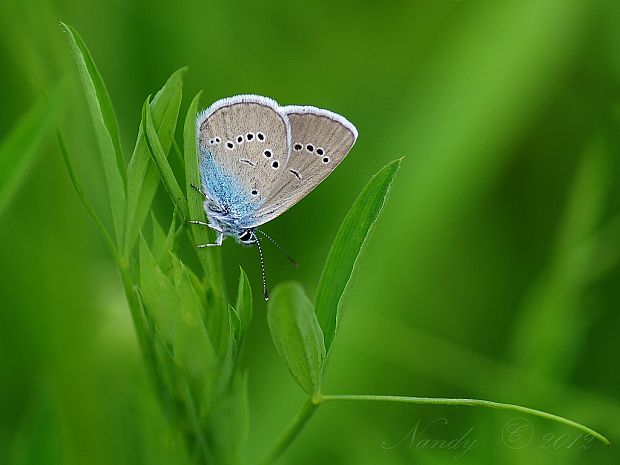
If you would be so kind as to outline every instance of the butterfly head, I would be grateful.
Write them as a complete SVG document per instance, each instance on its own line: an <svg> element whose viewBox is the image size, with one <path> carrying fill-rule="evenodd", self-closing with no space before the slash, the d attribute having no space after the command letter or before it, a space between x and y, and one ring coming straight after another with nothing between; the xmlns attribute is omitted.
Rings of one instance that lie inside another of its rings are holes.
<svg viewBox="0 0 620 465"><path fill-rule="evenodd" d="M257 239L253 229L245 229L240 232L237 236L238 241L245 245L252 245L256 243Z"/></svg>

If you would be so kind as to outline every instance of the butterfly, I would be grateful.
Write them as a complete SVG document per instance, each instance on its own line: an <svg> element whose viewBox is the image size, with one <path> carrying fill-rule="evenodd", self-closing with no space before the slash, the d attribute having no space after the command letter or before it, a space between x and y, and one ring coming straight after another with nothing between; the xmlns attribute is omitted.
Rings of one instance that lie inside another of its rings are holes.
<svg viewBox="0 0 620 465"><path fill-rule="evenodd" d="M198 114L196 122L199 172L201 184L200 191L204 197L204 207L208 222L194 221L190 223L206 226L217 232L216 243L198 245L198 247L220 246L224 238L231 236L244 245L257 245L260 253L264 295L268 299L264 269L263 253L257 231L278 245L267 234L257 228L282 214L307 195L337 167L353 146L358 136L357 128L344 117L333 112L311 106L281 106L275 100L257 95L239 95L219 100Z"/></svg>

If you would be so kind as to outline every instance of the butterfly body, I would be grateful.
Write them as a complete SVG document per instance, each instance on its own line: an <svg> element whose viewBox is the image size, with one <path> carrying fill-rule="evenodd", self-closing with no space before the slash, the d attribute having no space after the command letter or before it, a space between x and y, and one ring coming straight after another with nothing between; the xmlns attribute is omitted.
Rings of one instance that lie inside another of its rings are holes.
<svg viewBox="0 0 620 465"><path fill-rule="evenodd" d="M211 227L218 233L217 242L200 246L220 245L225 237L231 236L244 244L257 244L260 252L260 242L255 233L258 227L283 213L304 197L335 169L348 153L357 138L357 129L341 115L311 106L281 106L274 100L256 95L241 95L216 101L197 116L196 127L201 191L205 197L204 208L209 223L193 222Z"/></svg>

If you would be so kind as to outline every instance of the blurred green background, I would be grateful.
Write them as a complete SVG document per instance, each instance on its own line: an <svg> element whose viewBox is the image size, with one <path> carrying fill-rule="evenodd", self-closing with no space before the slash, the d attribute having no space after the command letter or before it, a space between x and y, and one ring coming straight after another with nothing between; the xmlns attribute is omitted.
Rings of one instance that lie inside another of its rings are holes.
<svg viewBox="0 0 620 465"><path fill-rule="evenodd" d="M59 20L74 26L85 39L111 93L126 150L134 144L142 104L179 66L188 65L182 115L191 95L204 88L202 107L223 96L257 92L287 104L311 104L342 113L359 127L359 141L341 167L302 203L264 228L303 264L294 270L273 247L267 250L268 281L300 280L312 296L332 239L343 216L370 176L389 160L406 156L391 196L363 255L347 299L346 313L326 377L328 393L365 393L484 398L541 408L587 424L619 443L620 397L620 183L620 3L614 0L394 1L215 2L2 0L0 7L0 134L5 135L34 102L66 80L65 100L57 115L69 146L80 157L78 170L95 205L105 205L105 192L92 125ZM120 282L103 240L74 193L53 136L49 133L30 174L0 219L0 464L177 464L182 462L178 441L167 426L148 386ZM322 407L281 463L386 464L439 463L618 463L619 454L561 425L532 418L519 442L507 434L519 415L480 409L336 403ZM249 272L258 304L245 357L250 379L251 427L247 460L255 462L297 410L304 397L275 353L264 317L256 252L226 241L223 252L230 285L234 286L239 263ZM420 439L454 441L452 448L420 444ZM161 187L157 208L170 208ZM466 450L462 437L477 442Z"/></svg>

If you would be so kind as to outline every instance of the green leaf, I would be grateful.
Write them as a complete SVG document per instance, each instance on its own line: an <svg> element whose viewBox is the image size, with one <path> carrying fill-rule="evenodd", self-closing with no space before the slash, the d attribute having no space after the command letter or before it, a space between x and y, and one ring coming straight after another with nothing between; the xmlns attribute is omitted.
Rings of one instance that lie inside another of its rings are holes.
<svg viewBox="0 0 620 465"><path fill-rule="evenodd" d="M320 386L322 364L326 354L323 336L311 303L298 283L289 282L279 285L275 290L268 304L268 324L277 350L292 375L305 392L310 395L318 394Z"/></svg>
<svg viewBox="0 0 620 465"><path fill-rule="evenodd" d="M144 140L143 127L141 123L133 153L128 166L127 179L127 209L126 220L127 224L124 251L125 256L129 255L141 228L147 216L160 180L158 169L152 161L147 147ZM165 154L169 152L173 141L182 95L183 77L188 68L181 68L173 73L151 102L150 107L153 119L153 123Z"/></svg>
<svg viewBox="0 0 620 465"><path fill-rule="evenodd" d="M42 100L34 104L26 114L22 116L17 123L0 144L0 216L27 176L36 159L41 153L39 146L53 125L55 116L60 103L60 96L58 92L52 95L49 103Z"/></svg>
<svg viewBox="0 0 620 465"><path fill-rule="evenodd" d="M149 318L154 322L158 330L163 336L166 342L173 347L174 339L174 330L176 315L179 305L179 298L172 282L159 267L156 260L148 246L144 237L141 237L139 249L140 273L140 289L145 309L148 313Z"/></svg>
<svg viewBox="0 0 620 465"><path fill-rule="evenodd" d="M183 218L187 218L187 203L165 154L154 126L149 103L150 98L147 98L143 106L142 117L142 126L147 129L144 132L144 139L151 155L157 166L162 180L175 206Z"/></svg>
<svg viewBox="0 0 620 465"><path fill-rule="evenodd" d="M251 321L253 312L253 304L251 287L247 276L243 269L240 266L240 272L235 310L240 319L240 332L242 336L245 333Z"/></svg>
<svg viewBox="0 0 620 465"><path fill-rule="evenodd" d="M237 343L240 341L241 335L241 320L237 312L233 306L229 304L228 309L230 317L231 331L234 338Z"/></svg>
<svg viewBox="0 0 620 465"><path fill-rule="evenodd" d="M166 234L153 213L151 217L153 233L152 245L151 247L152 253L161 269L165 271L171 267L171 257L176 239L179 233L179 229L176 210L173 213L171 222L167 233Z"/></svg>
<svg viewBox="0 0 620 465"><path fill-rule="evenodd" d="M339 310L342 296L351 278L359 255L372 227L382 209L392 184L394 177L400 167L401 159L389 163L376 174L372 178L358 197L347 214L338 232L329 252L319 283L315 304L317 317L325 338L325 346L329 352L333 342L339 320Z"/></svg>
<svg viewBox="0 0 620 465"><path fill-rule="evenodd" d="M189 219L204 221L205 213L203 205L204 199L203 195L192 186L200 187L201 183L198 168L198 154L196 130L196 114L201 93L198 93L192 101L188 109L184 124L183 134L186 189L189 214ZM224 290L222 266L220 254L219 248L209 247L198 249L198 256L213 289L218 296L223 295ZM190 235L195 245L215 242L215 233L211 230L202 226L191 226Z"/></svg>
<svg viewBox="0 0 620 465"><path fill-rule="evenodd" d="M248 376L236 374L233 378L226 392L218 399L213 411L210 415L207 428L214 451L214 456L218 458L218 463L234 465L243 463L242 456L243 448L247 440L249 428Z"/></svg>
<svg viewBox="0 0 620 465"><path fill-rule="evenodd" d="M86 197L75 171L71 156L68 151L61 132L57 130L57 137L61 152L71 180L75 190L79 198L89 214L95 222L114 256L117 258L117 252L115 244L110 235L107 229Z"/></svg>
<svg viewBox="0 0 620 465"><path fill-rule="evenodd" d="M195 287L195 280L190 279L189 270L178 261L176 262L180 267L178 288L179 306L175 325L174 354L176 363L186 374L192 382L192 386L196 392L204 392L202 388L205 384L211 385L216 381L218 368L218 358L202 320L202 301L200 295Z"/></svg>
<svg viewBox="0 0 620 465"><path fill-rule="evenodd" d="M170 349L175 364L186 379L192 395L202 406L207 407L214 386L218 380L219 368L218 359L204 324L202 314L203 302L201 296L205 290L196 288L197 281L190 272L176 257L172 257L172 265L169 274L164 273L157 263L143 236L141 236L139 248L140 266L140 289L146 317L153 322L157 330Z"/></svg>
<svg viewBox="0 0 620 465"><path fill-rule="evenodd" d="M109 194L116 241L120 245L123 235L126 200L125 182L126 176L124 163L116 119L108 93L98 70L85 43L76 31L69 25L61 23L68 34L70 44L84 89L94 126L97 140L100 150Z"/></svg>

